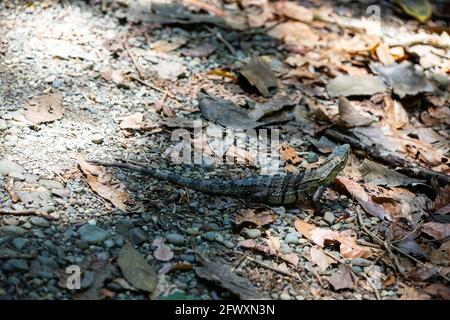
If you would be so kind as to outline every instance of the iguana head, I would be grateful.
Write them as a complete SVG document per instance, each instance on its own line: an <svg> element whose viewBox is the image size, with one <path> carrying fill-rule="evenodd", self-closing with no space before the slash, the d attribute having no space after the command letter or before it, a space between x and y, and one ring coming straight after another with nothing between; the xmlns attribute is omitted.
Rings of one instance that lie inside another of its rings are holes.
<svg viewBox="0 0 450 320"><path fill-rule="evenodd" d="M323 165L315 170L315 174L322 185L327 185L334 181L337 175L343 170L346 165L348 158L350 154L351 150L350 146L347 144L337 146L333 149L332 153L328 156Z"/></svg>

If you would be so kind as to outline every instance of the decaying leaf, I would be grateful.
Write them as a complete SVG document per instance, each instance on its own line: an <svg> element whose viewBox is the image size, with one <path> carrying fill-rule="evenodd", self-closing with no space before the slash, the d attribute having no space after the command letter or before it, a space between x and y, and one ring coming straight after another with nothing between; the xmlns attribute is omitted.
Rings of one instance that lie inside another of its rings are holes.
<svg viewBox="0 0 450 320"><path fill-rule="evenodd" d="M153 241L152 247L156 247L156 248L153 254L156 259L160 261L168 261L172 259L174 255L174 254L170 247L164 243L164 239L162 238L158 238Z"/></svg>
<svg viewBox="0 0 450 320"><path fill-rule="evenodd" d="M254 57L248 64L241 68L240 72L247 80L250 84L256 87L261 94L265 97L271 97L270 89L277 87L277 83L276 78L270 67L262 58L258 57Z"/></svg>
<svg viewBox="0 0 450 320"><path fill-rule="evenodd" d="M441 265L445 266L446 265L450 265L450 240L448 240L441 245L439 249L435 250L431 253L430 260L433 263L437 265Z"/></svg>
<svg viewBox="0 0 450 320"><path fill-rule="evenodd" d="M88 289L82 292L76 294L74 297L75 300L97 300L101 299L105 295L103 290L102 292L105 281L113 277L116 268L108 261L97 261L90 264L90 269L92 269L94 273L93 278L94 278L93 282Z"/></svg>
<svg viewBox="0 0 450 320"><path fill-rule="evenodd" d="M99 195L103 198L111 202L114 206L123 211L127 213L128 209L127 202L129 202L128 194L124 185L114 179L112 175L107 173L103 167L97 166L92 165L85 161L84 156L78 153L77 158L77 162L82 172L86 175L89 186Z"/></svg>
<svg viewBox="0 0 450 320"><path fill-rule="evenodd" d="M336 241L340 243L340 254L344 257L349 259L356 258L367 258L373 255L374 251L369 247L363 246L356 243L356 234L351 230L347 230L340 232L329 229L321 228L317 228L299 219L294 222L295 229L308 239L313 241L313 242L321 247L324 247L326 241Z"/></svg>
<svg viewBox="0 0 450 320"><path fill-rule="evenodd" d="M296 230L306 238L309 239L311 239L311 231L315 228L314 225L308 223L300 219L297 219L294 223Z"/></svg>
<svg viewBox="0 0 450 320"><path fill-rule="evenodd" d="M247 111L238 107L231 102L216 97L212 95L206 94L199 92L198 96L199 102L199 106L203 116L208 120L222 125L227 127L244 129L255 128L262 125L263 123L256 121L249 116Z"/></svg>
<svg viewBox="0 0 450 320"><path fill-rule="evenodd" d="M413 64L407 61L400 64L396 63L385 66L379 64L373 63L370 64L370 68L377 74L385 78L387 82L393 89L396 94L401 98L405 97L407 95L415 95L422 92L431 92L435 90L431 82L423 75L418 72Z"/></svg>
<svg viewBox="0 0 450 320"><path fill-rule="evenodd" d="M366 212L370 214L383 220L386 215L382 206L374 202L364 189L364 188L357 183L347 178L343 177L337 177L336 181L338 185L343 186L348 193L356 199Z"/></svg>
<svg viewBox="0 0 450 320"><path fill-rule="evenodd" d="M380 77L373 76L367 75L357 75L355 76L339 76L331 80L327 85L327 91L331 97L346 96L363 96L372 95L386 91L386 87L383 83Z"/></svg>
<svg viewBox="0 0 450 320"><path fill-rule="evenodd" d="M450 224L439 223L435 222L428 222L422 225L422 231L437 240L444 239L448 237L450 237Z"/></svg>
<svg viewBox="0 0 450 320"><path fill-rule="evenodd" d="M35 124L38 124L52 122L59 119L63 118L62 99L62 95L58 92L54 92L52 93L48 93L27 102L25 109L24 115L26 119Z"/></svg>
<svg viewBox="0 0 450 320"><path fill-rule="evenodd" d="M395 129L399 129L403 127L408 124L409 120L408 114L399 101L391 99L390 97L386 97L384 100L385 104L385 116L388 123L392 125Z"/></svg>
<svg viewBox="0 0 450 320"><path fill-rule="evenodd" d="M230 291L241 299L246 300L260 299L264 297L264 294L257 289L248 279L240 276L231 270L232 268L227 266L227 264L223 262L215 262L208 260L203 256L199 259L203 266L194 266L194 270L198 277L205 279L214 283Z"/></svg>
<svg viewBox="0 0 450 320"><path fill-rule="evenodd" d="M134 249L128 242L120 249L118 260L118 264L126 280L132 285L136 288L152 293L156 289L157 281L157 275L155 271L147 262L144 257L141 256L139 252Z"/></svg>
<svg viewBox="0 0 450 320"><path fill-rule="evenodd" d="M290 162L291 164L296 165L300 163L301 162L301 158L298 155L294 148L293 148L286 143L279 146L280 152L281 155L286 162Z"/></svg>
<svg viewBox="0 0 450 320"><path fill-rule="evenodd" d="M352 274L349 268L345 265L341 264L338 271L332 276L329 279L329 281L335 291L336 291L344 289L351 289L355 288L356 284L355 278Z"/></svg>
<svg viewBox="0 0 450 320"><path fill-rule="evenodd" d="M437 214L446 214L450 213L450 186L448 185L442 188L439 188L438 193L435 199L433 204L433 208Z"/></svg>
<svg viewBox="0 0 450 320"><path fill-rule="evenodd" d="M142 129L145 125L144 121L144 117L143 113L136 113L128 116L122 117L118 119L120 121L119 127L122 129L127 129L138 130Z"/></svg>
<svg viewBox="0 0 450 320"><path fill-rule="evenodd" d="M239 215L235 218L234 222L239 225L245 222L249 222L254 224L259 227L269 224L275 221L276 217L271 211L255 212L255 210L250 209L246 209L243 213Z"/></svg>
<svg viewBox="0 0 450 320"><path fill-rule="evenodd" d="M319 39L319 35L309 26L305 23L296 21L287 21L276 26L267 33L274 38L282 40L287 43L292 43L304 45L309 47L313 46Z"/></svg>
<svg viewBox="0 0 450 320"><path fill-rule="evenodd" d="M399 288L399 292L401 295L399 299L402 300L429 300L432 298L427 294L423 292L422 292L415 288L406 286L402 288Z"/></svg>
<svg viewBox="0 0 450 320"><path fill-rule="evenodd" d="M425 182L422 180L411 178L376 162L366 159L365 159L359 168L365 182L370 183L377 185L383 185L389 187L403 186L410 185L422 184Z"/></svg>
<svg viewBox="0 0 450 320"><path fill-rule="evenodd" d="M376 120L372 115L367 112L358 109L354 106L352 104L349 100L340 95L338 104L339 110L339 119L342 125L346 127L368 126Z"/></svg>
<svg viewBox="0 0 450 320"><path fill-rule="evenodd" d="M314 15L313 11L311 9L301 6L297 3L293 1L288 1L284 2L281 2L278 9L280 10L282 14L289 18L300 21L308 23L312 21L313 21ZM278 5L278 3L275 4Z"/></svg>
<svg viewBox="0 0 450 320"><path fill-rule="evenodd" d="M443 284L439 283L433 283L424 288L424 290L426 293L444 300L450 300L450 288L447 286Z"/></svg>
<svg viewBox="0 0 450 320"><path fill-rule="evenodd" d="M432 13L432 8L428 0L395 0L394 2L400 6L405 13L413 17L422 23L426 21L431 17Z"/></svg>
<svg viewBox="0 0 450 320"><path fill-rule="evenodd" d="M382 43L378 45L376 49L376 53L379 61L385 65L388 65L396 62L394 58L391 54L389 48L386 44Z"/></svg>
<svg viewBox="0 0 450 320"><path fill-rule="evenodd" d="M322 248L318 247L313 247L310 249L310 253L312 262L319 266L320 270L324 273L328 267L333 263L335 263L335 261L330 257L325 254Z"/></svg>
<svg viewBox="0 0 450 320"><path fill-rule="evenodd" d="M183 74L185 73L186 67L182 64L178 62L174 61L166 61L164 60L159 62L156 68L158 75L159 78L165 80L175 80Z"/></svg>

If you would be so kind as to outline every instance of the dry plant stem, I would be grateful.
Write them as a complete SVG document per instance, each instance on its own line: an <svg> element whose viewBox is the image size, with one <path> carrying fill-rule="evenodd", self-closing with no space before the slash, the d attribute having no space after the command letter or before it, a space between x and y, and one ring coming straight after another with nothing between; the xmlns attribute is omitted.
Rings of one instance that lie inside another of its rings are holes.
<svg viewBox="0 0 450 320"><path fill-rule="evenodd" d="M52 219L51 216L47 215L48 214L41 213L35 210L26 210L22 211L8 210L0 209L0 215L4 215L21 216L40 216L47 219Z"/></svg>
<svg viewBox="0 0 450 320"><path fill-rule="evenodd" d="M283 270L281 270L277 268L275 268L269 265L259 261L247 256L246 259L253 262L258 265L268 269L286 276L293 277L294 277L294 275L290 273Z"/></svg>
<svg viewBox="0 0 450 320"><path fill-rule="evenodd" d="M312 274L317 278L317 279L322 288L325 288L323 281L319 274L312 268L311 269Z"/></svg>
<svg viewBox="0 0 450 320"><path fill-rule="evenodd" d="M217 36L218 40L222 42L227 48L230 52L230 53L234 55L236 52L235 48L224 38L220 32L217 32Z"/></svg>
<svg viewBox="0 0 450 320"><path fill-rule="evenodd" d="M134 80L156 91L160 92L168 95L166 96L175 100L179 101L179 99L177 97L170 93L168 91L153 84L145 81L139 78L134 76L130 76L130 79Z"/></svg>
<svg viewBox="0 0 450 320"><path fill-rule="evenodd" d="M382 162L393 168L399 168L399 171L411 177L429 180L433 178L437 179L441 183L446 184L450 184L450 176L424 167L413 163L397 156L380 147L368 145L365 144L353 137L332 129L328 129L324 131L324 135L329 139L343 143L348 143L352 148L366 152L372 159Z"/></svg>
<svg viewBox="0 0 450 320"><path fill-rule="evenodd" d="M145 74L142 69L141 67L135 58L130 49L127 43L126 44L127 38L124 42L124 46L126 50L126 51L133 63L135 67L138 72L140 78L143 79L145 78Z"/></svg>

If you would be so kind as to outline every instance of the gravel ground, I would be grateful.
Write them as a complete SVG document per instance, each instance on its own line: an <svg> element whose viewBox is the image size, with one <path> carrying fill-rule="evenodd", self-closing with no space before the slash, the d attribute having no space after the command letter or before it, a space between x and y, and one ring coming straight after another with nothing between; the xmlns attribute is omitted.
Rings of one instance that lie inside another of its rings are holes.
<svg viewBox="0 0 450 320"><path fill-rule="evenodd" d="M202 77L202 72L225 65L238 66L248 53L239 50L231 56L225 45L203 27L190 30L173 27L153 28L148 34L151 41L179 37L188 37L192 48L206 43L218 47L208 58L188 57L176 50L162 54L149 50L147 40L139 31L139 27L123 23L123 12L103 12L83 2L71 1L70 6L58 3L25 5L22 1L0 2L0 40L8 45L0 59L0 187L0 209L17 211L38 210L48 217L3 215L0 220L0 299L64 299L83 298L106 299L148 299L148 294L132 287L125 280L117 264L118 253L127 238L155 270L161 270L167 263L154 258L153 240L163 237L175 255L170 262L183 262L190 267L185 270L174 270L160 276L159 296L167 296L178 291L185 295L202 299L234 298L230 292L197 277L191 267L197 263L194 249L237 268L236 273L249 279L261 292L274 299L348 298L361 299L375 299L370 289L336 292L318 287L316 276L308 270L307 255L311 247L296 231L293 225L295 219L309 217L317 226L330 226L335 230L354 227L352 218L339 223L336 219L350 203L346 197L326 194L337 201L323 203L323 215L311 216L309 212L295 207L273 208L280 216L266 228L238 228L231 222L235 213L248 207L239 200L208 196L122 171L112 170L116 178L125 184L139 208L123 213L91 190L85 176L77 169L76 156L80 151L95 159L127 159L183 172L194 170L198 175L246 176L256 173L255 169L240 164L230 168L203 166L188 168L172 165L163 157L170 142L171 128L130 134L120 129L118 118L141 111L149 122L158 123L165 117L154 110L164 94L131 80L106 81L102 74L107 67L136 75L136 67L119 43L125 35L129 35L127 42L140 64L152 77L157 73L161 62L184 65L186 75L172 84L170 106L178 117L198 119L196 92L202 83L209 81L210 89L219 93L226 88L236 90L231 84L216 84ZM261 265L278 267L281 261L274 258L237 249L237 243L245 239L259 239L268 233L281 239L281 250L284 254L295 253L299 256L298 278L287 277ZM25 102L52 90L62 93L63 119L42 125L30 125L23 120L23 110ZM64 289L64 269L71 265L79 265L82 271L82 290ZM6 187L12 177L17 202L13 200ZM258 49L265 54L271 53L271 45L263 41ZM382 290L382 298L396 298L396 291ZM367 268L364 260L352 266L357 272ZM295 128L287 127L282 139L295 132ZM245 253L262 264L256 264L243 258ZM297 146L307 152L309 145L300 141ZM237 90L232 99L242 99L242 92ZM228 38L231 43L240 40L231 33ZM310 154L311 163L323 158ZM378 219L372 218L365 222L376 224ZM383 265L371 265L382 272ZM162 85L171 80L161 80Z"/></svg>

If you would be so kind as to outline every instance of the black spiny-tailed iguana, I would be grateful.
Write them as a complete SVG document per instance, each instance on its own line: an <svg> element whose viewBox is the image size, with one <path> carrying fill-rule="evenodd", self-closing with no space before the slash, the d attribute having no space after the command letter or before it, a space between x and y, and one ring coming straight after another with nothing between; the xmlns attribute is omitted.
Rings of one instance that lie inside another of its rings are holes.
<svg viewBox="0 0 450 320"><path fill-rule="evenodd" d="M113 163L92 160L88 162L108 167L116 167L130 170L138 172L188 188L210 194L237 197L251 200L257 202L280 205L294 203L298 201L310 200L317 201L321 195L326 186L329 185L344 168L346 164L351 150L349 144L345 144L340 146L335 147L324 163L317 168L304 170L297 173L269 176L262 175L248 178L234 180L206 179L185 177L168 171L157 169L144 167L139 165L123 162L111 162Z"/></svg>

